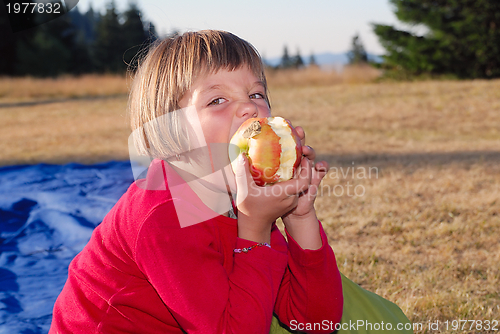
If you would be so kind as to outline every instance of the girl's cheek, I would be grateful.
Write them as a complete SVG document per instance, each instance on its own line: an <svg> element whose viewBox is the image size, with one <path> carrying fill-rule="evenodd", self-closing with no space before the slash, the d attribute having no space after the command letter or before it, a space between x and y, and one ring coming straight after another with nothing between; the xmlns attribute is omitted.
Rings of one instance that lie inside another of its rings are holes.
<svg viewBox="0 0 500 334"><path fill-rule="evenodd" d="M264 107L263 107L261 112L262 116L260 117L267 117L271 116L271 112L268 106Z"/></svg>

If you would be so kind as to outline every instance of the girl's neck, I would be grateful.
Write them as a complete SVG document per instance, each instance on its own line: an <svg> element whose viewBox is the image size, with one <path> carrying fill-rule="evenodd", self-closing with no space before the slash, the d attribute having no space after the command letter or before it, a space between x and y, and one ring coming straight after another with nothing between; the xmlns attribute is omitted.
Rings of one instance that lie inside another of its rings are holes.
<svg viewBox="0 0 500 334"><path fill-rule="evenodd" d="M212 166L207 155L198 153L195 159L188 154L184 154L178 157L173 157L166 160L208 208L220 215L229 216L228 211L232 208L231 195L228 184L228 180L223 170L213 171Z"/></svg>

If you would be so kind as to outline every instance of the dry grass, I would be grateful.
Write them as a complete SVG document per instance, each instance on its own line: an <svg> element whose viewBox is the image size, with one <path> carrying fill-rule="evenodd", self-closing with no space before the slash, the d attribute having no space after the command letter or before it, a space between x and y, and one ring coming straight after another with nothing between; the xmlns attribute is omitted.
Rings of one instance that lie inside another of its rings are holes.
<svg viewBox="0 0 500 334"><path fill-rule="evenodd" d="M316 148L320 156L330 162L331 171L323 182L317 208L335 250L341 271L356 282L398 304L414 323L422 323L428 330L428 321L465 319L499 320L500 308L500 247L498 240L500 231L500 81L426 81L411 83L361 83L354 85L336 84L302 87L282 86L271 81L273 114L285 116L306 129L308 144ZM456 333L486 333L486 330L455 331ZM421 330L415 333L437 332ZM440 332L455 332L445 331L442 323Z"/></svg>
<svg viewBox="0 0 500 334"><path fill-rule="evenodd" d="M341 272L367 289L373 291L397 303L414 322L426 323L430 320L479 319L497 319L500 312L498 287L500 283L500 247L498 243L498 235L500 228L500 166L483 163L476 163L468 166L454 162L442 166L426 165L411 168L398 164L378 168L378 175L372 170L372 179L361 177L362 166L356 166L355 177L336 177L334 172L322 183L321 196L317 202L317 208L335 250Z"/></svg>
<svg viewBox="0 0 500 334"><path fill-rule="evenodd" d="M380 71L368 65L358 65L356 66L347 66L342 69L313 67L309 67L297 70L293 69L289 70L274 70L270 69L267 74L269 82L276 86L285 87L291 87L318 86L342 84L352 84L372 82L379 78L381 74Z"/></svg>
<svg viewBox="0 0 500 334"><path fill-rule="evenodd" d="M271 98L274 115L284 115L304 127L309 135L309 142L320 152L337 156L357 154L365 154L431 152L498 150L500 137L500 81L469 81L465 82L449 81L431 82L362 84L352 85L334 85L315 87L286 87L271 85Z"/></svg>
<svg viewBox="0 0 500 334"><path fill-rule="evenodd" d="M306 129L308 145L314 146L320 156L330 162L331 170L322 184L321 195L317 201L318 214L325 226L342 272L360 285L397 303L413 322L427 325L429 321L466 319L499 320L500 308L500 248L498 240L500 230L500 81L426 81L411 83L372 83L375 76L360 77L349 85L347 79L329 78L327 73L295 72L271 74L269 78L274 115L285 116ZM92 162L109 159L125 159L127 155L127 137L129 132L125 117L126 98L71 102L0 109L1 164L70 161ZM106 86L95 77L92 86ZM486 333L485 329L455 332ZM438 332L421 330L416 333Z"/></svg>
<svg viewBox="0 0 500 334"><path fill-rule="evenodd" d="M50 163L65 163L71 161L85 163L91 163L113 159L128 159L127 139L130 132L126 117L126 107L129 81L125 76L109 75L102 76L94 75L85 75L78 77L62 77L53 79L25 78L0 78L0 165L18 164L43 162Z"/></svg>
<svg viewBox="0 0 500 334"><path fill-rule="evenodd" d="M0 77L0 103L22 102L37 100L64 99L71 98L117 95L123 95L128 93L128 87L124 76L112 75L101 76L95 75L84 75L77 78L65 76L52 79L42 79L29 77L17 78Z"/></svg>
<svg viewBox="0 0 500 334"><path fill-rule="evenodd" d="M30 164L39 162L54 163L64 163L72 161L83 163L91 163L115 159L128 160L128 136L130 132L126 117L126 97L84 101L75 101L28 106L0 108L0 165L21 164Z"/></svg>

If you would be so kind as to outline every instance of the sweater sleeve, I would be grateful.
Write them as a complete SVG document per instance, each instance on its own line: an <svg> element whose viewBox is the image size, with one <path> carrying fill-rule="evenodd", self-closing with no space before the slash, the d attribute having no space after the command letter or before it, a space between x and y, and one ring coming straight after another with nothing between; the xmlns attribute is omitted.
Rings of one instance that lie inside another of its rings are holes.
<svg viewBox="0 0 500 334"><path fill-rule="evenodd" d="M287 232L289 253L288 264L278 295L275 311L278 319L293 330L300 329L313 328L307 333L319 333L332 332L336 323L340 322L343 309L343 299L341 278L333 251L329 244L321 223L319 223L320 232L323 245L319 250L303 250Z"/></svg>
<svg viewBox="0 0 500 334"><path fill-rule="evenodd" d="M176 227L171 223L165 223L165 219L176 219L172 200L155 208L146 218L138 235L135 254L137 264L182 329L188 333L268 333L271 324L274 304L287 262L287 254L268 247L257 247L244 254L231 254L234 258L232 269L229 273L224 267L224 253L217 249L216 237L217 233L213 225L206 223L201 223L182 228ZM234 247L238 248L249 247L255 243L237 237Z"/></svg>

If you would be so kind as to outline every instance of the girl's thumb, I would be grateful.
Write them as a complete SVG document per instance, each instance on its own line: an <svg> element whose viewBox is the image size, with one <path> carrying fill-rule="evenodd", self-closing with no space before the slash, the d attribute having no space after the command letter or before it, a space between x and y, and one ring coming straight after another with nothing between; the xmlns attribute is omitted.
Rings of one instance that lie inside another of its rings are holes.
<svg viewBox="0 0 500 334"><path fill-rule="evenodd" d="M248 194L250 184L253 182L249 169L249 164L248 159L245 154L241 153L237 158L233 166L237 168L234 168L237 196L237 204L241 203L245 199Z"/></svg>
<svg viewBox="0 0 500 334"><path fill-rule="evenodd" d="M234 172L235 172L236 179L237 179L241 178L246 180L248 172L248 160L245 154L244 153L240 153L235 162L235 163L232 165L236 167Z"/></svg>

